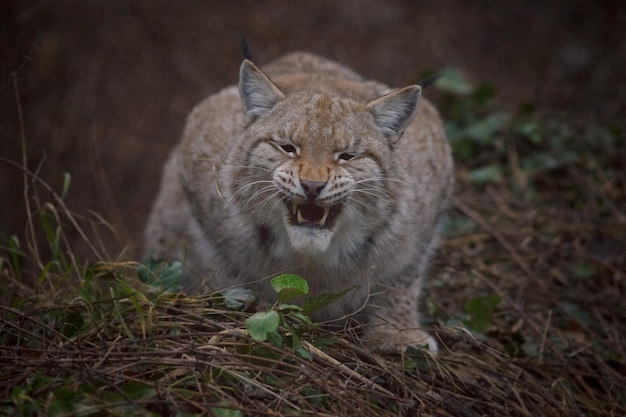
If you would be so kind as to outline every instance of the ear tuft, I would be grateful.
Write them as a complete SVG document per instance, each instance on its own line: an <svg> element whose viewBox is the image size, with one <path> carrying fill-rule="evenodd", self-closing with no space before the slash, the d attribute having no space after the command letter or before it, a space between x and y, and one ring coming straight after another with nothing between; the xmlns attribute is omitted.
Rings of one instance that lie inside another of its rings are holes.
<svg viewBox="0 0 626 417"><path fill-rule="evenodd" d="M283 94L261 70L253 63L247 59L243 61L240 69L239 92L246 121L246 123L250 123L273 108L275 104L284 98Z"/></svg>
<svg viewBox="0 0 626 417"><path fill-rule="evenodd" d="M421 88L417 85L412 85L392 92L370 102L367 106L368 109L374 117L375 122L385 136L390 139L396 140L400 138L406 129L414 119L416 115L421 94Z"/></svg>

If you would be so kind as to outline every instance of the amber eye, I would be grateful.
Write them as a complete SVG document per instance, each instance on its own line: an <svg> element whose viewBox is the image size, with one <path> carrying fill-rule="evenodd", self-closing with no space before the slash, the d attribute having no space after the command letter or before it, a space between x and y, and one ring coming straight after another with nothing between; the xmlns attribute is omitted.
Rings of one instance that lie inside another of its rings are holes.
<svg viewBox="0 0 626 417"><path fill-rule="evenodd" d="M340 153L338 157L339 160L346 161L352 160L356 155L352 153Z"/></svg>
<svg viewBox="0 0 626 417"><path fill-rule="evenodd" d="M283 144L281 145L278 146L286 153L289 154L295 154L297 150L296 150L295 146L288 144Z"/></svg>

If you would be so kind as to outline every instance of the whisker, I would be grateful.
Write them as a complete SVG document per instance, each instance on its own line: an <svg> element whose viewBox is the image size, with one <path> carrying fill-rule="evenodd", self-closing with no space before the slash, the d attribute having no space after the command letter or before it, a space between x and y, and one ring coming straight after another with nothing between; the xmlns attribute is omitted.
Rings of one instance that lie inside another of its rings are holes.
<svg viewBox="0 0 626 417"><path fill-rule="evenodd" d="M379 189L370 188L368 189L356 189L352 191L352 194L356 194L359 193L369 195L378 198L383 199L387 199L391 198L392 194L385 190Z"/></svg>
<svg viewBox="0 0 626 417"><path fill-rule="evenodd" d="M349 199L344 200L344 202L343 203L347 205L348 203L347 204L348 200L350 203L356 203L354 202L361 204L365 209L369 209L370 207L367 203L359 200L352 197L347 198ZM348 206L353 209L353 210L357 212L359 211L357 208L352 205Z"/></svg>
<svg viewBox="0 0 626 417"><path fill-rule="evenodd" d="M269 203L275 197L280 195L280 191L277 191L266 198L263 201L259 207L257 218L257 220L260 220L261 215L267 203ZM269 210L272 211L276 208L276 206L283 200L279 198L277 198L275 203L273 207Z"/></svg>
<svg viewBox="0 0 626 417"><path fill-rule="evenodd" d="M400 179L388 177L370 177L372 178L367 178L355 181L355 184L361 184L369 182L387 182L392 183L394 182L405 185L409 184L405 181Z"/></svg>
<svg viewBox="0 0 626 417"><path fill-rule="evenodd" d="M341 202L341 204L355 212L358 212L358 210L347 201L352 201L352 199L348 199ZM357 200L353 200L361 203L362 203Z"/></svg>
<svg viewBox="0 0 626 417"><path fill-rule="evenodd" d="M269 180L258 180L256 181L250 182L243 185L236 190L233 194L240 194L244 192L250 187L261 184L268 184L273 185L273 181Z"/></svg>
<svg viewBox="0 0 626 417"><path fill-rule="evenodd" d="M260 196L261 196L269 191L273 191L270 195L270 197L280 192L273 187L271 186L267 186L262 188L249 197L245 203L243 207L245 208L252 202L258 200Z"/></svg>
<svg viewBox="0 0 626 417"><path fill-rule="evenodd" d="M220 157L210 158L203 157L190 155L180 154L179 156L182 158L188 159L199 160L197 161L211 162L215 163L217 161L221 159Z"/></svg>
<svg viewBox="0 0 626 417"><path fill-rule="evenodd" d="M261 190L269 189L273 187L273 182L269 180L258 180L260 181L255 181L244 185L239 188L234 192L225 204L225 207L229 205L234 198L239 194L239 195L243 195L247 189L253 186L266 183L266 184L270 184L262 188ZM254 197L255 193L250 198Z"/></svg>
<svg viewBox="0 0 626 417"><path fill-rule="evenodd" d="M274 172L274 170L269 168L257 166L236 165L232 165L222 164L221 163L220 168L226 168L233 169L237 168L244 169L253 169L260 170L266 172Z"/></svg>
<svg viewBox="0 0 626 417"><path fill-rule="evenodd" d="M199 156L181 155L182 158L191 159L199 161L208 162L213 164L219 168L243 169L258 170L265 172L274 172L274 169L259 166L243 165L234 165L226 164L223 158L220 156L212 158L201 157Z"/></svg>

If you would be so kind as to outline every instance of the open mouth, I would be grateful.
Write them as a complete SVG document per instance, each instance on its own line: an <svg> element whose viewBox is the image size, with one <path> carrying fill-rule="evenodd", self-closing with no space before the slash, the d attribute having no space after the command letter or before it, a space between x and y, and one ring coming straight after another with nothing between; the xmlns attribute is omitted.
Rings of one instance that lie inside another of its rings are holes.
<svg viewBox="0 0 626 417"><path fill-rule="evenodd" d="M292 224L300 226L330 228L340 211L340 206L326 207L309 203L299 204L292 202L286 204L290 210Z"/></svg>

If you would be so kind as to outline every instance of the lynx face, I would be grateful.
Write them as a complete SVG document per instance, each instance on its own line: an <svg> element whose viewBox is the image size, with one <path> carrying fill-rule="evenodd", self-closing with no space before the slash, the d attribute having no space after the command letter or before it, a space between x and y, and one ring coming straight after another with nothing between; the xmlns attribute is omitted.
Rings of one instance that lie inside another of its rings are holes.
<svg viewBox="0 0 626 417"><path fill-rule="evenodd" d="M284 205L282 209L284 226L292 246L296 252L322 252L327 249L339 223L345 223L347 218L342 212L349 200L353 200L356 180L344 165L356 157L349 144L341 145L342 150L337 151L316 138L315 132L302 131L298 136L278 137L270 144L279 154L280 165L273 171L272 181Z"/></svg>
<svg viewBox="0 0 626 417"><path fill-rule="evenodd" d="M327 251L336 235L340 236L338 244L345 247L355 247L363 242L371 231L385 221L385 210L394 196L394 185L389 164L394 143L415 115L419 93L419 87L409 87L367 104L344 98L313 94L297 94L287 97L251 63L243 64L241 77L240 94L248 123L247 129L241 141L241 147L247 149L245 160L233 160L231 165L237 167L231 175L241 179L233 185L232 193L251 220L272 225L285 232L294 251L312 255Z"/></svg>

